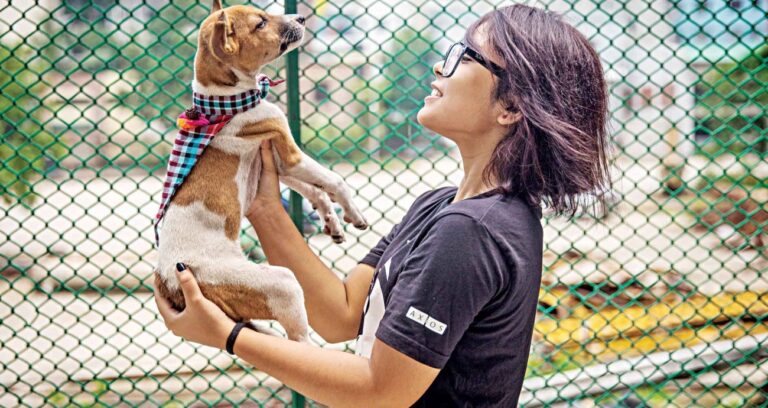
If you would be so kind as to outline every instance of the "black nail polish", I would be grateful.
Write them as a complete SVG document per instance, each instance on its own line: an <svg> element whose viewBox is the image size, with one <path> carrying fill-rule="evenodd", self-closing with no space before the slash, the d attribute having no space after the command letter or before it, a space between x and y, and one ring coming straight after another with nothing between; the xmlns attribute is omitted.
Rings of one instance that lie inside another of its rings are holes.
<svg viewBox="0 0 768 408"><path fill-rule="evenodd" d="M186 265L182 263L177 263L176 266L176 268L178 272L182 272L186 269Z"/></svg>

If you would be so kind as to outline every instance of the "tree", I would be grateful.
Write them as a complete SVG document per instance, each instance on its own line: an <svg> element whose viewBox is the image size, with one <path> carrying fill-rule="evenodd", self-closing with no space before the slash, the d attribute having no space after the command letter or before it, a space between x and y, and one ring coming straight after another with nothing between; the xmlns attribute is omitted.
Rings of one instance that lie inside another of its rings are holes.
<svg viewBox="0 0 768 408"><path fill-rule="evenodd" d="M765 154L768 143L768 122L765 118L764 106L768 106L768 91L766 87L768 83L768 44L765 44L736 63L724 63L716 65L703 76L703 81L698 85L701 96L698 108L705 113L701 131L713 136L707 150L714 154L727 151L737 153L747 150L753 150L758 153Z"/></svg>
<svg viewBox="0 0 768 408"><path fill-rule="evenodd" d="M423 32L417 32L407 27L396 32L387 53L392 59L385 66L383 73L385 83L381 90L383 111L382 116L388 132L381 146L399 155L411 148L411 153L420 154L432 145L432 140L424 135L425 131L416 121L417 112L424 105L424 99L431 91L429 83L433 80L432 63L439 58L432 48L433 40Z"/></svg>
<svg viewBox="0 0 768 408"><path fill-rule="evenodd" d="M47 86L39 77L50 68L49 64L25 44L16 46L0 45L0 136L0 163L0 195L7 204L17 199L27 204L32 204L36 196L32 193L33 181L53 163L62 156L66 150L64 145L46 130L43 120L46 112L41 95L45 94Z"/></svg>

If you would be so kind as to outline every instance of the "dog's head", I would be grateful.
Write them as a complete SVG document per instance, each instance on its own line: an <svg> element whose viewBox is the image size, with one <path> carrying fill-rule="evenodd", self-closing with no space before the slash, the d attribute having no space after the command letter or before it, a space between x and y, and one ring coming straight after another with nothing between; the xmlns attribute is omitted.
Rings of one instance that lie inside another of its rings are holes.
<svg viewBox="0 0 768 408"><path fill-rule="evenodd" d="M255 77L261 67L300 45L304 35L304 17L297 15L272 15L255 7L242 5L222 8L221 0L213 0L211 13L203 22L199 31L198 50L195 64L196 76L204 78L208 82L219 85L234 85L240 76Z"/></svg>

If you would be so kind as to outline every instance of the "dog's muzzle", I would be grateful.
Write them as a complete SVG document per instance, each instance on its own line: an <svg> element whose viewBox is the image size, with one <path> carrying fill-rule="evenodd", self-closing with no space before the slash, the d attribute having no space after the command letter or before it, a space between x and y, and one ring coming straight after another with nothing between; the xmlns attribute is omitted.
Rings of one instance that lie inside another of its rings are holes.
<svg viewBox="0 0 768 408"><path fill-rule="evenodd" d="M286 51L290 46L299 41L303 38L304 32L304 27L291 27L286 29L282 36L280 47L280 52L282 53Z"/></svg>

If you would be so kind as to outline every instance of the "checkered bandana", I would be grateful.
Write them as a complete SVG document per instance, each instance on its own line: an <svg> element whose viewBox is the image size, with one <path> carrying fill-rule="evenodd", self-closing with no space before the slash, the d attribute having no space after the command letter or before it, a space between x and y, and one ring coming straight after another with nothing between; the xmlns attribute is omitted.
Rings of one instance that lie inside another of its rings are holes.
<svg viewBox="0 0 768 408"><path fill-rule="evenodd" d="M258 89L231 96L208 96L193 92L193 107L187 110L178 117L177 124L180 129L175 139L169 160L159 209L156 215L154 226L156 245L159 245L159 225L174 195L191 171L196 162L215 135L237 114L248 111L258 105L268 94L270 86L279 84L285 81L273 81L265 75L260 75L257 79Z"/></svg>

